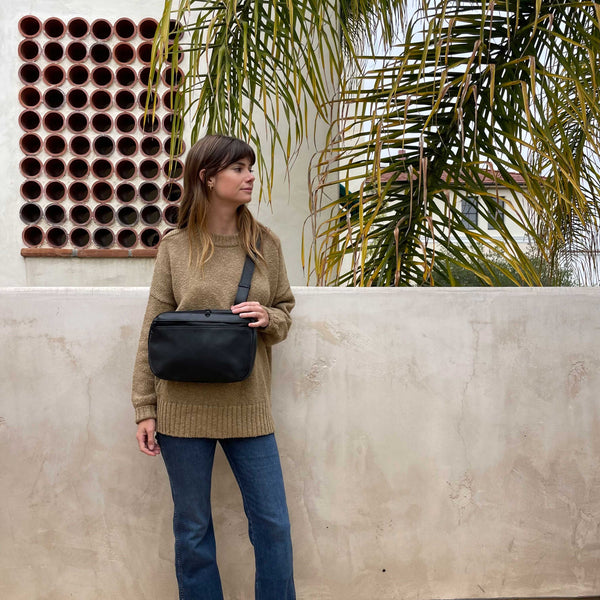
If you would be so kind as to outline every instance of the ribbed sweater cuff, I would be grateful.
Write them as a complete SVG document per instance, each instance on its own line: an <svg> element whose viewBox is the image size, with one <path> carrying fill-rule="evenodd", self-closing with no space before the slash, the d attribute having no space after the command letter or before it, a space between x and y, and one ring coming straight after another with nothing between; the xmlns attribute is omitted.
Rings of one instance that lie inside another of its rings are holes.
<svg viewBox="0 0 600 600"><path fill-rule="evenodd" d="M156 405L152 404L153 405L145 405L139 406L135 408L135 422L138 423L143 420L151 418L157 419L157 414Z"/></svg>
<svg viewBox="0 0 600 600"><path fill-rule="evenodd" d="M159 400L158 406L157 429L160 433L178 437L205 437L217 439L236 437L254 437L273 433L274 425L269 406L265 403L247 405L227 406L206 406L194 404L170 403Z"/></svg>

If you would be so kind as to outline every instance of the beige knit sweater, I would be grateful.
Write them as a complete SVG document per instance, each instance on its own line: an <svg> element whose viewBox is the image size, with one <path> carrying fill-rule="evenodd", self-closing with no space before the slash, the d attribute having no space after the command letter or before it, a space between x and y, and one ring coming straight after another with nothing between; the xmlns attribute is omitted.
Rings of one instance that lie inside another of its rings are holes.
<svg viewBox="0 0 600 600"><path fill-rule="evenodd" d="M143 323L133 376L132 397L137 422L149 418L157 418L157 431L170 436L220 438L260 436L274 431L270 398L271 374L271 346L285 339L291 324L290 312L295 302L288 280L279 239L266 228L262 234L261 250L267 262L258 261L247 300L260 302L266 308L269 315L269 326L259 329L256 358L252 374L244 381L233 383L191 383L167 381L156 378L149 369L147 351L148 331L153 318L160 313L173 310L228 309L232 306L245 260L245 254L240 244L238 235L213 235L214 254L202 269L190 266L187 234L179 229L163 237L157 255L148 303Z"/></svg>

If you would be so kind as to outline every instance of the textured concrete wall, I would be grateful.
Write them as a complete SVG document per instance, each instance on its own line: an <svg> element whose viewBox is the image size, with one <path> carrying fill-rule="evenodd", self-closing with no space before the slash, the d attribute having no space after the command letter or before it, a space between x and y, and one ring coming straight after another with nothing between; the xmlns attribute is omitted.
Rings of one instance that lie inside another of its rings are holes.
<svg viewBox="0 0 600 600"><path fill-rule="evenodd" d="M274 408L293 525L299 599L376 600L438 598L592 595L600 590L600 471L600 434L598 392L600 388L600 290L594 289L554 290L335 290L298 288L293 332L275 351ZM123 599L175 598L170 497L163 463L137 452L129 398L131 370L147 289L0 289L1 340L0 418L0 597L12 600ZM221 454L214 475L214 508L222 574L228 600L252 598L252 556L237 487Z"/></svg>

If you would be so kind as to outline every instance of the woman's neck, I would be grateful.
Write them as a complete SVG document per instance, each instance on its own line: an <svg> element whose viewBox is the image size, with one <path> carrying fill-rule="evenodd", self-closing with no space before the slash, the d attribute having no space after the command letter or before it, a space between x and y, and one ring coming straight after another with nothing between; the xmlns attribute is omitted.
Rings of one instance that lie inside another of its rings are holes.
<svg viewBox="0 0 600 600"><path fill-rule="evenodd" d="M213 205L209 211L207 217L207 228L210 233L220 235L233 235L238 233L237 214L237 210L226 210L230 207L221 207L217 205Z"/></svg>

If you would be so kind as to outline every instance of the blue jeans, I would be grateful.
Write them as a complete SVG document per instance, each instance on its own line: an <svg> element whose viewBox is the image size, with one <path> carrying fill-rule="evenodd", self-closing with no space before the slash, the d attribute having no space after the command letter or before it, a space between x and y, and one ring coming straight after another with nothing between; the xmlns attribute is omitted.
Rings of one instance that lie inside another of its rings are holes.
<svg viewBox="0 0 600 600"><path fill-rule="evenodd" d="M248 519L250 540L254 548L256 573L255 578L255 600L295 600L290 527L280 462L275 438L272 434L253 438L236 438L219 440L240 488L245 512ZM175 561L180 600L224 600L216 558L216 549L210 501L212 468L217 440L202 438L181 438L158 434L158 440L169 477L174 504Z"/></svg>

